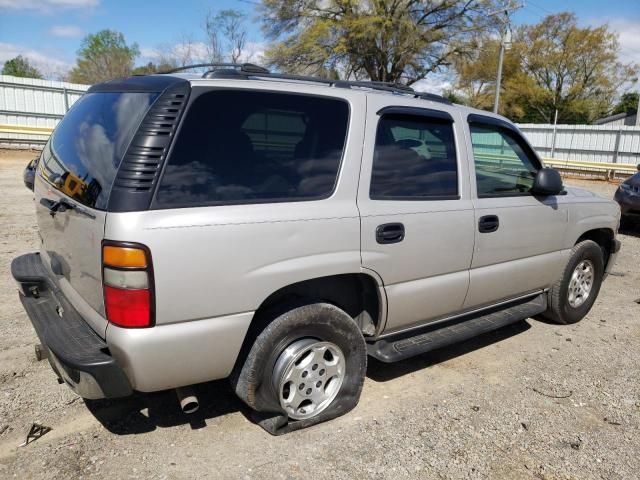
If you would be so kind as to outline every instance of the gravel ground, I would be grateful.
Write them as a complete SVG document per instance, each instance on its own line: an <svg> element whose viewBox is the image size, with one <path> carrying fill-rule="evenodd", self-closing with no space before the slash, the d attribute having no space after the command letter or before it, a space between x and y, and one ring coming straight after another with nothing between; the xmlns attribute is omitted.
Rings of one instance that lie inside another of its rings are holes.
<svg viewBox="0 0 640 480"><path fill-rule="evenodd" d="M345 417L306 430L279 437L270 436L248 419L246 411L223 380L197 386L203 408L193 416L180 415L173 392L137 396L120 402L84 402L63 385L58 385L46 362L36 362L32 351L37 339L20 304L9 270L12 257L35 249L36 232L31 193L22 185L21 172L33 153L0 151L0 331L0 478L326 478L456 478L619 479L640 478L640 306L633 301L640 298L640 227L620 235L623 246L614 274L607 279L595 307L584 321L574 326L559 326L528 320L451 348L388 366L371 360L360 405ZM26 447L18 447L33 421L52 427L52 431ZM614 184L568 180L570 184L585 185L611 198Z"/></svg>

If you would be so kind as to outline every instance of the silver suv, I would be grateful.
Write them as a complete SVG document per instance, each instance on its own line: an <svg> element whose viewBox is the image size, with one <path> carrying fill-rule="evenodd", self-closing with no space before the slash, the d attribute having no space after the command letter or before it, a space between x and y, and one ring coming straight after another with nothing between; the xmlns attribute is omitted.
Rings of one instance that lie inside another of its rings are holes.
<svg viewBox="0 0 640 480"><path fill-rule="evenodd" d="M619 205L581 189L564 187L558 172L545 167L518 129L503 117L455 105L438 96L416 93L408 87L370 82L350 82L276 74L248 65L214 66L204 75L177 73L136 77L94 85L63 118L41 154L34 183L41 251L15 258L11 272L20 285L20 297L55 373L82 397L91 399L176 388L185 411L198 406L189 385L229 377L236 394L255 411L258 423L276 435L333 418L355 407L361 392L369 356L389 363L436 349L538 314L561 324L578 322L589 312L621 246L614 236L619 222Z"/></svg>

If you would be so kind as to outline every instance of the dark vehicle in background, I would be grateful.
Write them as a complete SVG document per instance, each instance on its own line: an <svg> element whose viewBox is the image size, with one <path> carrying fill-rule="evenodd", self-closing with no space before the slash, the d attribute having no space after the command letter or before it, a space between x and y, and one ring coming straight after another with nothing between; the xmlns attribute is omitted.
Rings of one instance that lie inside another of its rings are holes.
<svg viewBox="0 0 640 480"><path fill-rule="evenodd" d="M24 171L23 176L23 180L26 187L32 191L34 190L34 186L35 174L37 168L38 162L38 156L29 162Z"/></svg>
<svg viewBox="0 0 640 480"><path fill-rule="evenodd" d="M619 187L614 196L615 201L620 205L622 217L625 218L634 217L640 219L640 171L624 181Z"/></svg>

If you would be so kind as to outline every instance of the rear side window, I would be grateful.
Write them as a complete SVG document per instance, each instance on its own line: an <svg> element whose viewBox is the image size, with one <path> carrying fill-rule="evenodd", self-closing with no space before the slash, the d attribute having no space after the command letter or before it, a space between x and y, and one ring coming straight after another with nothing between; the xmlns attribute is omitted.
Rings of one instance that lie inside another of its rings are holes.
<svg viewBox="0 0 640 480"><path fill-rule="evenodd" d="M310 200L328 197L334 190L344 148L348 124L349 108L347 103L341 100L320 97L262 92L233 91L211 91L202 94L193 101L184 121L157 191L155 205L161 208L174 208L204 205L276 202Z"/></svg>
<svg viewBox="0 0 640 480"><path fill-rule="evenodd" d="M458 184L456 154L452 122L419 116L396 114L388 114L383 116L379 122L377 130L370 189L370 198L374 200L423 200L458 199Z"/></svg>
<svg viewBox="0 0 640 480"><path fill-rule="evenodd" d="M92 208L105 209L113 182L119 165L133 136L149 107L156 98L157 93L109 93L92 93L84 95L63 118L45 147L42 154L41 171L44 178L57 189L79 202Z"/></svg>

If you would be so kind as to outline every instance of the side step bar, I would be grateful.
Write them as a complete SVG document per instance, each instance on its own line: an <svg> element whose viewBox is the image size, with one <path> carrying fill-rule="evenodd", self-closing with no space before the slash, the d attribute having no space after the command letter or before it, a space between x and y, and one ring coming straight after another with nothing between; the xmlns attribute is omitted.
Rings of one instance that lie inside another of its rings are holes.
<svg viewBox="0 0 640 480"><path fill-rule="evenodd" d="M544 293L524 301L507 306L503 305L460 317L444 324L428 325L419 330L407 332L381 339L367 345L368 354L380 361L390 363L451 345L542 313L547 310L547 297Z"/></svg>

